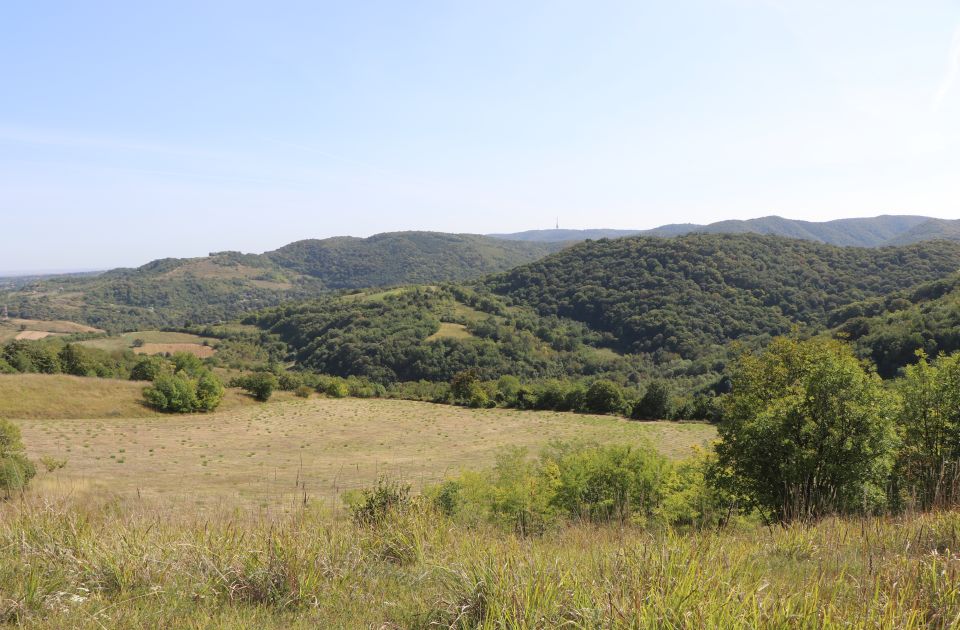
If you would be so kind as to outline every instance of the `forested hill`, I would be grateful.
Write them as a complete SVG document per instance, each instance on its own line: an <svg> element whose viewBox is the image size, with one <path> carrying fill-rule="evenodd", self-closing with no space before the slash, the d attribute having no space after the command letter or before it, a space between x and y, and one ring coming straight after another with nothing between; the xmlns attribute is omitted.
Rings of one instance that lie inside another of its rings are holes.
<svg viewBox="0 0 960 630"><path fill-rule="evenodd" d="M519 242L474 235L427 232L396 232L376 235L368 238L341 237L319 240L299 241L263 255L279 266L320 280L327 288L344 289L453 281L475 278L487 273L506 270L561 249L558 243Z"/></svg>
<svg viewBox="0 0 960 630"><path fill-rule="evenodd" d="M950 353L960 350L960 273L952 276L881 297L853 303L832 314L830 324L835 327L834 333L851 341L859 354L875 363L882 376L894 376L901 366L914 362L917 350L922 350L932 357L940 353Z"/></svg>
<svg viewBox="0 0 960 630"><path fill-rule="evenodd" d="M705 225L687 223L666 225L647 230L534 230L510 234L496 235L503 238L527 241L575 241L608 237L639 236L673 237L692 233L719 234L753 233L816 241L832 245L874 247L909 244L931 240L960 240L960 222L908 215L885 215L876 217L840 219L823 222L816 222L787 219L776 215L746 220L727 220Z"/></svg>
<svg viewBox="0 0 960 630"><path fill-rule="evenodd" d="M0 306L7 305L12 316L36 319L70 319L110 330L206 323L234 318L256 309L315 296L326 290L468 280L529 262L561 248L561 244L521 243L480 236L421 232L385 233L364 239L346 237L300 241L264 254L242 254L238 252L217 252L201 258L157 260L135 269L117 269L97 275L43 278L0 291Z"/></svg>
<svg viewBox="0 0 960 630"><path fill-rule="evenodd" d="M884 295L944 277L960 269L960 243L942 241L877 249L838 247L806 241L755 235L695 235L667 239L640 237L585 242L548 257L485 280L485 286L515 304L535 309L540 315L554 315L586 323L592 330L611 335L619 351L635 353L675 353L687 358L699 357L717 345L741 338L788 332L794 325L825 327L831 312L850 303Z"/></svg>

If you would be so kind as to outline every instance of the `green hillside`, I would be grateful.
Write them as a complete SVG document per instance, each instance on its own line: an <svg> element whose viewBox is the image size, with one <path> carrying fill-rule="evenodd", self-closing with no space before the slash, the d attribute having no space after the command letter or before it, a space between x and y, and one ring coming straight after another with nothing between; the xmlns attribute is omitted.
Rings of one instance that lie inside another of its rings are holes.
<svg viewBox="0 0 960 630"><path fill-rule="evenodd" d="M880 373L885 376L894 376L902 366L915 362L917 350L922 350L932 357L941 352L950 353L960 350L960 273L949 277L875 299L854 303L834 313L831 319L835 334L851 340L858 353L876 364Z"/></svg>
<svg viewBox="0 0 960 630"><path fill-rule="evenodd" d="M7 305L11 316L33 319L66 319L87 323L110 331L216 322L236 318L245 313L285 302L310 298L330 289L371 287L464 280L507 269L538 258L561 247L554 244L509 242L480 236L417 232L380 234L366 239L346 238L300 241L266 254L242 254L238 252L218 252L202 258L157 260L135 269L118 269L95 275L41 278L0 289L0 305Z"/></svg>
<svg viewBox="0 0 960 630"><path fill-rule="evenodd" d="M610 335L617 350L634 353L674 353L687 358L702 356L717 345L744 338L786 333L794 326L823 327L830 312L849 303L883 295L946 276L960 268L960 243L935 242L898 248L845 248L768 236L744 235L691 235L670 239L642 237L586 242L549 257L488 279L485 285L512 303L536 310L539 314L560 316L582 322L597 332Z"/></svg>

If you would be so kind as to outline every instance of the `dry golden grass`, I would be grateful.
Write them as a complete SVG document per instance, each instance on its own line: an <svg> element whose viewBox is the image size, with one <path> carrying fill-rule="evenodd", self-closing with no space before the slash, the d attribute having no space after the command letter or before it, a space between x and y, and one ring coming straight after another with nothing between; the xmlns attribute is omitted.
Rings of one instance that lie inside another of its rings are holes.
<svg viewBox="0 0 960 630"><path fill-rule="evenodd" d="M54 333L47 331L37 331L30 330L26 331L22 331L17 334L15 338L17 340L39 340L54 335L63 334L61 333Z"/></svg>
<svg viewBox="0 0 960 630"><path fill-rule="evenodd" d="M16 374L12 375L0 375L0 417L15 419L53 420L83 418L125 418L131 421L139 418L156 417L162 415L142 405L142 390L148 384L141 382L94 378L85 378L66 375ZM255 400L237 390L227 390L220 408L227 410L256 405ZM282 393L276 396L278 400L291 398L290 394Z"/></svg>
<svg viewBox="0 0 960 630"><path fill-rule="evenodd" d="M457 339L465 339L472 338L474 335L468 331L464 325L445 322L441 322L438 331L426 338L428 342L444 338Z"/></svg>
<svg viewBox="0 0 960 630"><path fill-rule="evenodd" d="M184 343L146 343L142 346L134 349L134 353L150 355L183 352L192 354L202 359L212 357L215 353L214 348L200 344Z"/></svg>
<svg viewBox="0 0 960 630"><path fill-rule="evenodd" d="M491 466L496 451L506 445L527 446L533 454L553 439L627 443L648 439L669 457L686 456L691 446L710 441L716 433L711 425L662 422L639 423L611 417L496 409L478 410L406 401L314 398L309 400L289 399L285 402L227 407L215 413L182 416L139 414L135 417L91 415L94 419L20 420L16 414L6 414L20 423L31 457L50 456L69 459L68 466L57 474L65 483L94 484L123 495L137 494L180 504L185 502L201 508L291 505L305 490L310 498L324 498L336 505L343 491L369 486L381 473L404 478L417 488L460 470Z"/></svg>
<svg viewBox="0 0 960 630"><path fill-rule="evenodd" d="M15 318L0 321L0 342L15 339L40 339L48 335L39 335L38 333L72 334L77 333L102 333L102 330L74 322L61 320L31 320Z"/></svg>
<svg viewBox="0 0 960 630"><path fill-rule="evenodd" d="M148 344L181 344L202 345L204 341L212 344L217 340L187 333L154 331L135 331L111 337L80 342L82 345L107 351L121 351L127 349L131 349L135 340L139 339Z"/></svg>

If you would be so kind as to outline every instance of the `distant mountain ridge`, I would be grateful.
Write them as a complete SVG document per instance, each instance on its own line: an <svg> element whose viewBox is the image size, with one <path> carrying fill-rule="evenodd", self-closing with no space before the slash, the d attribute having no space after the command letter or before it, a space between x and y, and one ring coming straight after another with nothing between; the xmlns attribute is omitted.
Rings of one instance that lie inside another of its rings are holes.
<svg viewBox="0 0 960 630"><path fill-rule="evenodd" d="M590 239L636 236L672 237L693 233L714 234L728 234L751 233L815 241L831 245L869 247L904 245L930 240L960 240L960 220L946 220L914 215L882 215L877 217L840 219L823 222L796 220L773 216L744 220L727 220L705 225L695 224L669 224L646 230L614 230L600 229L578 230L532 230L510 234L493 234L496 238L532 242L576 241Z"/></svg>

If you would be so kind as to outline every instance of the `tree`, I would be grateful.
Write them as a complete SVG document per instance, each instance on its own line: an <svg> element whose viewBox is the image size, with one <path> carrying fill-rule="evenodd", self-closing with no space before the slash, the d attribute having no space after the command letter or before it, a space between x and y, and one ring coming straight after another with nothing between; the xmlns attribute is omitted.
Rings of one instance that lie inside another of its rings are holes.
<svg viewBox="0 0 960 630"><path fill-rule="evenodd" d="M19 428L14 424L6 420L0 419L0 495L7 499L14 493L23 490L36 473L34 465L27 459Z"/></svg>
<svg viewBox="0 0 960 630"><path fill-rule="evenodd" d="M667 419L671 416L670 395L670 391L666 384L659 381L655 381L650 383L643 397L637 402L632 411L631 416L636 419L651 420Z"/></svg>
<svg viewBox="0 0 960 630"><path fill-rule="evenodd" d="M867 511L885 504L885 489L897 444L894 422L895 402L884 390L877 374L866 371L847 346L837 341L816 339L805 342L778 337L761 353L744 353L732 365L733 392L726 399L716 450L720 467L727 469L730 489L747 497L765 515L779 521L817 517L833 512Z"/></svg>
<svg viewBox="0 0 960 630"><path fill-rule="evenodd" d="M165 374L158 376L151 386L144 389L143 395L148 405L160 411L175 413L189 413L195 411L198 407L196 383L186 375L181 372L173 375Z"/></svg>
<svg viewBox="0 0 960 630"><path fill-rule="evenodd" d="M931 364L921 350L918 363L906 368L904 378L897 384L902 400L899 422L903 432L904 445L900 453L898 479L923 509L955 505L960 497L960 382L960 353L937 357Z"/></svg>
<svg viewBox="0 0 960 630"><path fill-rule="evenodd" d="M130 380L141 381L154 381L160 375L164 373L168 373L172 371L169 363L160 356L145 356L138 361L131 370L130 375Z"/></svg>
<svg viewBox="0 0 960 630"><path fill-rule="evenodd" d="M610 413L617 413L621 411L625 405L624 395L621 388L616 384L608 380L602 379L598 379L589 386L584 395L582 403L582 407L584 411L603 414Z"/></svg>
<svg viewBox="0 0 960 630"><path fill-rule="evenodd" d="M278 381L275 375L269 372L261 371L241 379L240 386L251 394L257 400L261 402L265 402L269 400L273 392L278 387Z"/></svg>
<svg viewBox="0 0 960 630"><path fill-rule="evenodd" d="M473 369L469 369L457 373L451 381L451 393L455 401L468 401L474 393L479 384L479 377L477 371Z"/></svg>
<svg viewBox="0 0 960 630"><path fill-rule="evenodd" d="M82 348L74 344L67 343L61 350L58 355L63 373L79 376L88 376L94 371Z"/></svg>
<svg viewBox="0 0 960 630"><path fill-rule="evenodd" d="M196 410L207 412L215 410L219 405L224 395L224 388L222 383L213 373L208 370L203 370L196 383Z"/></svg>

